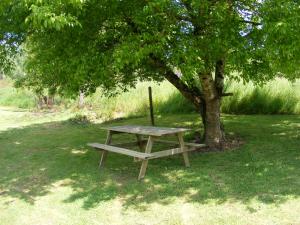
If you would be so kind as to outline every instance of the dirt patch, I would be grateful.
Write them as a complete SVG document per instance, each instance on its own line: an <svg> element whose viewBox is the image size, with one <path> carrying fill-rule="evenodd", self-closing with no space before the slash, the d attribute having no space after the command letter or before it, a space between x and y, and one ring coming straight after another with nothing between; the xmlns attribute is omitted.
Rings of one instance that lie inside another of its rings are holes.
<svg viewBox="0 0 300 225"><path fill-rule="evenodd" d="M233 150L240 147L241 146L245 144L245 142L241 137L235 136L228 136L227 134L226 139L224 146L224 150Z"/></svg>
<svg viewBox="0 0 300 225"><path fill-rule="evenodd" d="M197 150L197 152L206 152L223 151L234 150L245 144L245 142L241 137L231 134L226 134L226 140L224 144L223 145L223 149L219 150L215 149L211 149L207 147L202 147ZM200 141L200 139L197 135L194 140L190 142L199 143L203 143L203 141Z"/></svg>

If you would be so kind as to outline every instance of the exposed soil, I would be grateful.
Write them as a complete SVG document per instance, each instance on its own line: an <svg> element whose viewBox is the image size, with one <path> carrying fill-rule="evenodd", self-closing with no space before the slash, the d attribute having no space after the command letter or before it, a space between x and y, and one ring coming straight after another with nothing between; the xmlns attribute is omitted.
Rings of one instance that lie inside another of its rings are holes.
<svg viewBox="0 0 300 225"><path fill-rule="evenodd" d="M245 142L242 138L235 135L230 134L226 134L226 140L221 151L233 150L234 150L245 144ZM207 147L203 147L199 149L196 151L201 152L209 152L220 151L220 150L211 149ZM202 141L199 137L199 133L195 132L195 139L192 141L190 142L199 143L203 143L203 139Z"/></svg>

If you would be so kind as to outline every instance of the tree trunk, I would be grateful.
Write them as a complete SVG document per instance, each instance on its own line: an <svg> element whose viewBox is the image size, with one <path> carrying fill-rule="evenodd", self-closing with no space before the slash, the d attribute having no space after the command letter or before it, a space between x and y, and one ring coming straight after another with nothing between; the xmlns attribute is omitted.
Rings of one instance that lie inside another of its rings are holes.
<svg viewBox="0 0 300 225"><path fill-rule="evenodd" d="M164 74L165 78L177 88L185 98L192 102L199 111L200 115L201 115L204 127L204 135L203 135L205 142L211 150L222 150L224 145L225 139L220 118L220 108L223 85L224 61L217 62L216 67L216 74L217 80L215 84L215 82L211 74L212 73L200 74L199 77L201 80L202 90L189 86L176 74L161 60L153 55L150 55L152 65L162 70L161 72Z"/></svg>
<svg viewBox="0 0 300 225"><path fill-rule="evenodd" d="M225 139L224 133L222 127L220 116L220 99L218 98L219 99L215 99L208 101L206 101L206 114L204 124L205 122L205 143L213 150L222 150L223 148L224 143Z"/></svg>
<svg viewBox="0 0 300 225"><path fill-rule="evenodd" d="M84 94L81 90L79 94L78 106L80 109L84 107Z"/></svg>
<svg viewBox="0 0 300 225"><path fill-rule="evenodd" d="M42 109L44 105L44 99L42 95L38 95L37 100L38 98L38 102L37 102L39 110L40 109Z"/></svg>
<svg viewBox="0 0 300 225"><path fill-rule="evenodd" d="M203 113L205 116L204 120L205 136L205 142L209 147L210 149L215 150L222 150L225 140L224 132L223 131L220 116L221 97L218 92L215 84L211 74L208 73L201 75L201 83L203 91L204 98L205 104L205 112Z"/></svg>
<svg viewBox="0 0 300 225"><path fill-rule="evenodd" d="M47 98L47 107L51 109L52 107L53 109L54 103L54 95L48 95Z"/></svg>

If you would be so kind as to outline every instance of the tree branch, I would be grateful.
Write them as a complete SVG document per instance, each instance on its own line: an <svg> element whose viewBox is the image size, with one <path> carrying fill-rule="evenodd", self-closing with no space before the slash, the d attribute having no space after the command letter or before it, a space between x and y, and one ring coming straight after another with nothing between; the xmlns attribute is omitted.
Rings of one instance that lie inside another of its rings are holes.
<svg viewBox="0 0 300 225"><path fill-rule="evenodd" d="M199 109L201 107L201 103L202 93L198 90L191 88L182 81L166 64L161 60L152 54L151 53L150 58L152 61L152 63L157 69L162 70L163 73L165 78L177 88L183 96L192 102L195 106L195 107Z"/></svg>
<svg viewBox="0 0 300 225"><path fill-rule="evenodd" d="M219 59L221 60L217 60L215 67L215 84L218 95L221 96L223 92L224 86L224 73L225 63L223 59Z"/></svg>
<svg viewBox="0 0 300 225"><path fill-rule="evenodd" d="M222 97L233 96L233 93L229 92L230 93L222 93L221 95Z"/></svg>
<svg viewBox="0 0 300 225"><path fill-rule="evenodd" d="M239 22L250 24L257 26L259 26L263 24L261 23L252 21L246 20L240 20Z"/></svg>

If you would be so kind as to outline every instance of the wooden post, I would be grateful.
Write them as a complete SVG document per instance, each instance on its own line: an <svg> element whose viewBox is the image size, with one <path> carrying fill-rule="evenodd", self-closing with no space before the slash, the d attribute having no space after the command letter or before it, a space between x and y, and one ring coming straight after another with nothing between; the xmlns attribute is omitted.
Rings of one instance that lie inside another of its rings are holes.
<svg viewBox="0 0 300 225"><path fill-rule="evenodd" d="M155 125L154 120L153 106L152 93L152 89L149 85L148 89L149 95L149 102L150 110L151 124L153 126Z"/></svg>

